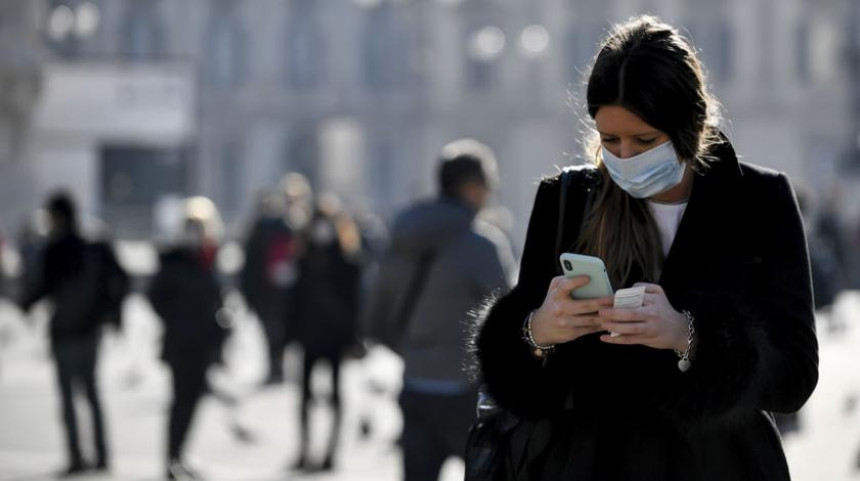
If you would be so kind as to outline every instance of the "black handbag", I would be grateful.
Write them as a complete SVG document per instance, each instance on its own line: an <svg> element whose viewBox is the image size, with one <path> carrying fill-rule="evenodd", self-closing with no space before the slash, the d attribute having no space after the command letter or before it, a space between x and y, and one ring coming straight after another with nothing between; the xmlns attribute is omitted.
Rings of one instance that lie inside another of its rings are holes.
<svg viewBox="0 0 860 481"><path fill-rule="evenodd" d="M470 427L467 440L465 459L465 481L496 481L504 479L503 473L504 461L506 454L505 448L508 444L509 437L513 431L520 423L520 419L508 411L497 407L492 399L486 393L480 392L478 403L478 420Z"/></svg>
<svg viewBox="0 0 860 481"><path fill-rule="evenodd" d="M512 413L497 406L488 393L480 391L477 409L478 419L471 427L468 434L465 457L465 481L499 481L505 479L505 459L509 457L508 449L511 444L511 438L519 427L529 424ZM562 252L564 225L568 192L573 175L569 169L561 172L560 181L559 212L556 239L556 256ZM585 197L583 204L584 208L580 222L580 231L590 209L594 193L597 189L592 185L583 185ZM527 429L534 429L534 424Z"/></svg>

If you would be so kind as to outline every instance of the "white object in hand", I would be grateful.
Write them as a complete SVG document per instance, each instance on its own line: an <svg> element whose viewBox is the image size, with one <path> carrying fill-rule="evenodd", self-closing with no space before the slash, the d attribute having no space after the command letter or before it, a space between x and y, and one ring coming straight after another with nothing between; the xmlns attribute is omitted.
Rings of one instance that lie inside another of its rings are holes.
<svg viewBox="0 0 860 481"><path fill-rule="evenodd" d="M642 306L644 300L645 286L639 286L620 290L615 293L613 307L616 308L637 308Z"/></svg>

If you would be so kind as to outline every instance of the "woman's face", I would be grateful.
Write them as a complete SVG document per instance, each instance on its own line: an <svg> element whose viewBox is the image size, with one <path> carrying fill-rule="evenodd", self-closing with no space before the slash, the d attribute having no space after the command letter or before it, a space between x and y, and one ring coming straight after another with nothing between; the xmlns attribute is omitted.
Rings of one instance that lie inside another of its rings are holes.
<svg viewBox="0 0 860 481"><path fill-rule="evenodd" d="M624 159L643 153L670 140L668 135L648 124L638 116L623 107L617 106L604 106L599 108L595 116L595 124L600 136L602 146L617 157Z"/></svg>

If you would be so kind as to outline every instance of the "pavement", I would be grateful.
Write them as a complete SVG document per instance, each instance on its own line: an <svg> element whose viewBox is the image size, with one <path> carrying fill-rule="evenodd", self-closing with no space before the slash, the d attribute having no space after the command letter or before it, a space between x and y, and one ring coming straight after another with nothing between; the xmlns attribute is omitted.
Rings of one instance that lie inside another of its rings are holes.
<svg viewBox="0 0 860 481"><path fill-rule="evenodd" d="M210 381L221 390L242 401L235 407L210 396L203 401L186 450L208 480L356 480L393 481L401 479L400 454L395 443L402 423L395 401L402 366L393 354L378 348L361 360L348 360L343 367L342 390L345 408L340 455L334 472L313 474L296 473L285 469L296 459L298 442L298 351L287 352L287 382L261 389L265 365L261 333L255 320L245 313L238 298L229 299L240 314L226 354L229 368L215 370ZM153 481L163 479L166 419L169 398L167 373L158 360L159 325L146 302L137 295L127 300L123 333L106 335L99 366L99 377L106 414L109 441L112 448L112 469L108 474L78 476L75 480L110 480ZM50 481L64 464L59 405L45 338L46 312L40 308L26 318L6 302L0 301L0 481ZM800 416L801 431L785 435L784 443L794 481L860 481L860 472L853 467L860 447L860 327L860 292L843 293L831 314L818 319L821 361L819 386ZM313 452L321 456L331 420L323 404L330 390L326 369L318 369L312 382L320 394L313 410ZM442 481L463 479L462 461L450 460L443 469ZM362 436L361 420L370 420L371 433ZM82 431L86 437L86 409L80 408Z"/></svg>

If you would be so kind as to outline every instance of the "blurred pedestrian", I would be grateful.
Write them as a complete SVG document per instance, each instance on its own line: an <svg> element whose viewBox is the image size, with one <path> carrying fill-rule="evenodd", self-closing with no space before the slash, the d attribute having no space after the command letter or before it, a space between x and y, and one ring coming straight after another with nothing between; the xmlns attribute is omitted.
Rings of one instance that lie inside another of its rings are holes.
<svg viewBox="0 0 860 481"><path fill-rule="evenodd" d="M104 242L93 242L83 238L79 231L77 208L71 196L63 191L49 196L46 207L50 225L49 238L38 260L31 260L31 267L40 270L27 278L21 305L25 311L45 297L54 303L49 327L52 357L55 363L58 384L60 390L69 466L60 475L74 475L88 470L103 471L109 469L109 457L101 401L98 391L96 374L97 354L102 324L109 322L119 327L121 303L128 289L128 277L119 265L110 246ZM79 440L77 419L74 399L82 393L90 408L93 428L95 459L90 461L84 459Z"/></svg>
<svg viewBox="0 0 860 481"><path fill-rule="evenodd" d="M333 469L338 448L343 411L340 384L341 363L345 356L356 349L359 345L357 324L359 295L364 253L361 235L355 222L342 208L338 199L330 194L321 196L314 214L303 236L304 251L301 259L296 297L295 317L299 327L299 340L304 350L301 384L302 394L300 409L300 452L293 468L300 470L325 471ZM330 368L332 393L330 397L333 420L325 455L319 464L312 463L309 458L310 440L310 407L314 395L311 382L314 368L324 361Z"/></svg>
<svg viewBox="0 0 860 481"><path fill-rule="evenodd" d="M166 475L169 480L200 477L195 468L191 467L183 456L185 444L199 401L208 388L207 372L212 365L221 361L221 348L227 336L230 319L223 307L221 288L217 279L214 262L218 247L218 233L220 221L214 204L206 198L197 197L185 200L181 231L172 244L159 254L159 268L148 289L147 295L152 306L164 324L162 358L170 370L172 378L172 394L167 433L168 441L167 446Z"/></svg>
<svg viewBox="0 0 860 481"><path fill-rule="evenodd" d="M466 343L469 313L493 293L507 291L515 265L508 240L500 230L475 218L486 204L497 179L495 158L487 146L471 139L461 139L444 147L438 169L438 198L413 205L398 216L393 226L389 248L384 256L364 315L370 336L386 344L402 356L405 367L400 401L404 419L402 442L405 481L437 480L442 465L449 456L463 456L467 431L475 416L477 391L464 372L467 358Z"/></svg>
<svg viewBox="0 0 860 481"><path fill-rule="evenodd" d="M587 113L595 123L586 155L595 162L570 168L540 182L526 237L517 287L494 303L482 320L476 343L482 377L487 390L501 409L517 418L511 431L501 414L478 423L473 433L499 426L504 434L485 450L469 450L482 458L498 454L497 473L467 469L467 480L702 481L791 479L784 452L770 412L795 412L806 402L818 382L818 351L806 239L791 184L784 174L739 161L730 142L718 129L718 109L705 84L697 49L676 29L651 16L638 16L615 27L598 49L586 88ZM565 251L600 257L615 289L639 287L621 298L617 309L612 295L584 299L576 290L590 283L588 276L563 277L558 256Z"/></svg>
<svg viewBox="0 0 860 481"><path fill-rule="evenodd" d="M277 193L265 193L261 196L256 217L244 246L245 263L240 275L240 289L250 309L255 312L261 323L266 340L268 367L265 384L277 384L284 380L283 358L286 347L295 338L295 322L288 317L293 308L294 294L298 273L298 255L300 251L297 231L303 228L310 214L311 187L303 176L294 173L286 175L281 184L281 191Z"/></svg>

